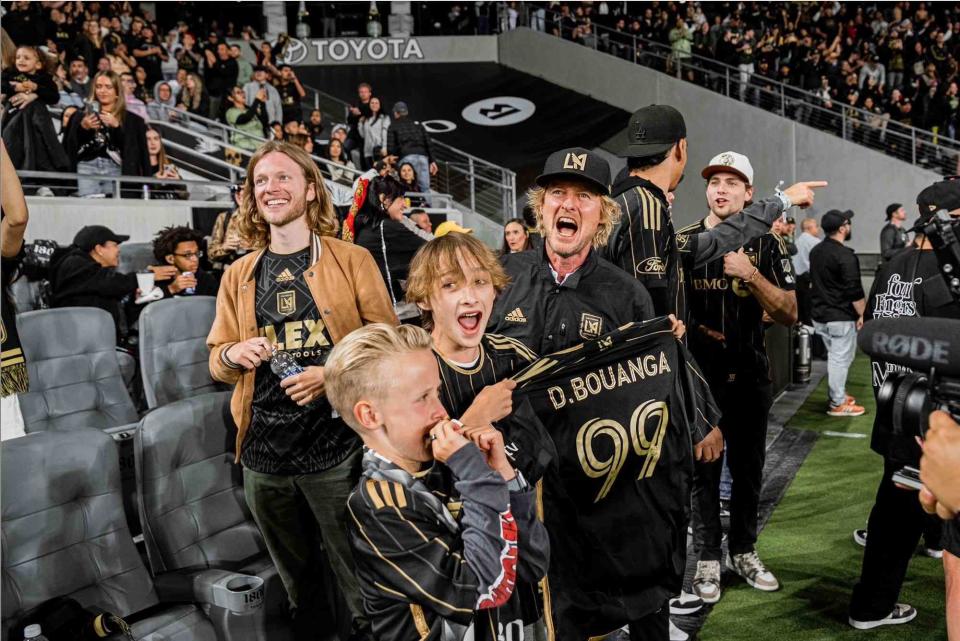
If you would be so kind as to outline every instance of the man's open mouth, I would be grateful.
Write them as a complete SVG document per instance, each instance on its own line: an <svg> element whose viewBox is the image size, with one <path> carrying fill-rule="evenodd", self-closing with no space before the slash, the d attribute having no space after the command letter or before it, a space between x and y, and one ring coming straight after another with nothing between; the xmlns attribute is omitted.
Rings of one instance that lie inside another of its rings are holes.
<svg viewBox="0 0 960 641"><path fill-rule="evenodd" d="M558 235L564 238L572 238L576 236L579 227L576 221L569 217L561 216L557 221L555 225Z"/></svg>

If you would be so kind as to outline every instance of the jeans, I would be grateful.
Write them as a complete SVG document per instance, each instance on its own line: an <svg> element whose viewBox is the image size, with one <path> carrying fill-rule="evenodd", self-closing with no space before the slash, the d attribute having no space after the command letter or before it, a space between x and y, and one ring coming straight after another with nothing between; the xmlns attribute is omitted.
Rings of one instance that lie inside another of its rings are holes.
<svg viewBox="0 0 960 641"><path fill-rule="evenodd" d="M244 468L244 491L247 502L289 596L291 607L296 610L294 629L308 631L329 627L329 623L315 620L325 613L322 551L326 552L327 559L358 628L366 627L359 588L347 536L347 498L358 482L361 453L360 448L335 467L317 473L298 475L277 475L260 473Z"/></svg>
<svg viewBox="0 0 960 641"><path fill-rule="evenodd" d="M828 353L827 373L830 405L835 406L843 404L846 398L845 386L849 368L854 359L856 348L856 339L857 333L855 321L832 321L825 323L814 321L815 333L820 336L824 343Z"/></svg>
<svg viewBox="0 0 960 641"><path fill-rule="evenodd" d="M429 167L430 163L428 157L423 155L416 154L412 155L407 155L401 158L397 166L398 167L404 163L410 163L413 167L416 173L418 186L419 191L426 193L430 191L430 178Z"/></svg>
<svg viewBox="0 0 960 641"><path fill-rule="evenodd" d="M88 161L78 161L77 166L77 173L81 175L108 176L122 176L121 167L110 158L99 157ZM112 181L102 181L94 179L78 178L78 188L77 195L81 197L99 193L106 194L114 194L116 184Z"/></svg>

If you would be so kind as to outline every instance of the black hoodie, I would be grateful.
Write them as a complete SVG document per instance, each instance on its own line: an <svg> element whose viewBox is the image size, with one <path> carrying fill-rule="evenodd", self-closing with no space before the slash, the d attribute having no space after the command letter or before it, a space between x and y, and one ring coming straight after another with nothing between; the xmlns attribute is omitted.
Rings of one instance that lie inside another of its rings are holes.
<svg viewBox="0 0 960 641"><path fill-rule="evenodd" d="M120 302L125 296L135 293L137 288L136 273L126 274L119 273L113 268L102 267L86 252L74 245L56 251L51 259L52 307L70 307L74 306L95 307L105 310L113 316L119 337L120 327L124 326Z"/></svg>

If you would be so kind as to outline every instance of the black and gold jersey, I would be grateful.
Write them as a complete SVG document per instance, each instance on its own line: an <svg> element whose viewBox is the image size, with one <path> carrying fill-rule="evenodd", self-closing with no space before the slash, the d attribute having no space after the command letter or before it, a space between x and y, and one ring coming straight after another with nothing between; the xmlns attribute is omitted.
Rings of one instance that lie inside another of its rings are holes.
<svg viewBox="0 0 960 641"><path fill-rule="evenodd" d="M255 471L270 474L303 474L321 471L339 463L360 445L358 437L341 419L332 417L332 409L325 395L305 406L298 406L280 386L281 379L271 371L269 363L263 363L257 368L255 376L251 423L243 444L241 459L243 465ZM260 334L290 354L303 367L322 364L332 342L303 274L309 266L311 251L310 247L290 255L280 255L265 251L256 269L256 304L255 312Z"/></svg>
<svg viewBox="0 0 960 641"><path fill-rule="evenodd" d="M370 449L365 450L361 478L347 505L350 538L365 607L375 638L381 641L523 641L523 624L513 591L518 578L532 583L544 576L549 560L549 544L544 525L537 519L534 491L509 492L501 476L488 467L482 454L472 443L455 452L444 465L435 464L432 469L417 475L410 474Z"/></svg>
<svg viewBox="0 0 960 641"><path fill-rule="evenodd" d="M687 343L711 384L738 381L769 382L769 361L766 353L763 317L764 310L747 285L738 278L728 277L724 272L724 258L718 258L691 271L689 280L691 324ZM781 237L771 232L745 244L742 249L760 274L778 288L788 291L795 290L794 272L787 248ZM702 220L680 230L680 234L698 234L708 228ZM697 326L702 326L724 335L724 342L710 338Z"/></svg>
<svg viewBox="0 0 960 641"><path fill-rule="evenodd" d="M447 359L435 352L439 366L442 384L441 391L441 401L451 417L458 418L463 414L483 388L503 380L536 359L536 355L532 350L516 339L501 335L488 333L482 336L479 347L480 353L477 361L470 367L465 367Z"/></svg>
<svg viewBox="0 0 960 641"><path fill-rule="evenodd" d="M546 618L558 639L583 641L586 637L610 633L623 625L658 610L668 598L680 591L685 566L687 513L693 468L692 443L702 439L693 416L708 411L693 379L697 375L688 352L673 335L668 319L628 324L600 338L542 357L512 378L518 382L516 396L528 399L556 446L557 462L549 468L542 482L544 519L552 543Z"/></svg>

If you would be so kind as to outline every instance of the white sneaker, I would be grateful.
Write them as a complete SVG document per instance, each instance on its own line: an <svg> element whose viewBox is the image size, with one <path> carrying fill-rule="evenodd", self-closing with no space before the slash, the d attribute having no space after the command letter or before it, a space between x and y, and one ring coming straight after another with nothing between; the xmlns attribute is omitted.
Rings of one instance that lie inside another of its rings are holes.
<svg viewBox="0 0 960 641"><path fill-rule="evenodd" d="M704 603L713 604L719 601L721 594L720 580L721 570L719 561L699 561L697 564L697 570L692 585L693 594L701 598Z"/></svg>
<svg viewBox="0 0 960 641"><path fill-rule="evenodd" d="M897 603L890 614L882 619L870 621L858 621L849 616L848 620L849 624L856 629L865 630L887 625L894 625L907 623L911 621L916 617L917 613L916 609L907 604Z"/></svg>
<svg viewBox="0 0 960 641"><path fill-rule="evenodd" d="M757 553L753 552L731 555L727 559L727 568L741 576L751 586L762 591L777 591L780 586L775 576L764 566Z"/></svg>
<svg viewBox="0 0 960 641"><path fill-rule="evenodd" d="M854 530L853 534L853 538L856 543L861 546L866 547L867 542L868 530L865 528Z"/></svg>
<svg viewBox="0 0 960 641"><path fill-rule="evenodd" d="M943 550L924 546L921 550L921 554L928 557L935 559L943 559Z"/></svg>
<svg viewBox="0 0 960 641"><path fill-rule="evenodd" d="M669 623L669 635L670 641L687 641L689 638L689 634L688 634L679 628L671 621Z"/></svg>
<svg viewBox="0 0 960 641"><path fill-rule="evenodd" d="M670 599L669 603L670 615L688 615L693 614L702 609L704 603L702 599L696 595L682 591L679 596Z"/></svg>

